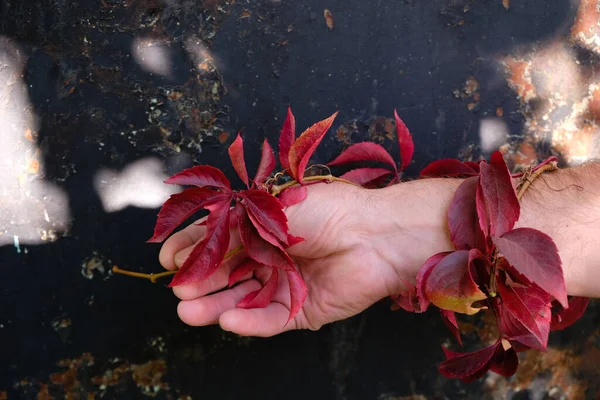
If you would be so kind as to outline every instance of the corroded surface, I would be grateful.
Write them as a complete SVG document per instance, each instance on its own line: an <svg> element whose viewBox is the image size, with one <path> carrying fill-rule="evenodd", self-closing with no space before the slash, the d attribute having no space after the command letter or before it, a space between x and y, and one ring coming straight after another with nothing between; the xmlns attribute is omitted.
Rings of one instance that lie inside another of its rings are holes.
<svg viewBox="0 0 600 400"><path fill-rule="evenodd" d="M445 379L436 372L436 365L443 357L439 344L453 344L435 312L419 315L390 312L385 301L358 317L323 328L320 332L294 332L270 339L237 338L213 328L191 329L178 322L173 295L160 285L110 275L112 264L147 272L158 271L157 247L143 243L151 235L156 209L171 191L160 183L168 174L195 163L215 164L232 177L225 150L237 131L244 132L251 169L258 161L258 146L266 135L274 145L287 105L293 106L300 129L338 109L342 111L336 124L316 154L315 162L325 162L354 141L370 139L394 151L392 112L395 107L415 135L416 156L407 173L413 176L431 160L450 156L475 161L499 147L516 170L555 153L564 164L578 164L599 155L600 81L596 71L600 41L598 1L514 1L433 0L368 1L196 0L0 0L0 260L0 399L198 398L331 399L452 399L599 398L600 314L596 302L574 328L552 335L548 353L523 353L519 373L509 381L492 374L471 385ZM495 339L493 332L481 317L461 322L467 347Z"/></svg>

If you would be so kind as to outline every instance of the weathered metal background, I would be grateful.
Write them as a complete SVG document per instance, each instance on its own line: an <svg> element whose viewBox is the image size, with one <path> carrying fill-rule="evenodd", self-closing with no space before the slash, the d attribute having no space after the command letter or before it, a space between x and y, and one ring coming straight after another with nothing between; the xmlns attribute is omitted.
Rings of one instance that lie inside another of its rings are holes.
<svg viewBox="0 0 600 400"><path fill-rule="evenodd" d="M598 157L600 98L597 64L600 54L598 1L492 0L375 1L205 0L0 0L0 399L188 398L339 399L482 399L600 398L600 315L595 302L581 322L565 332L553 334L548 353L524 353L518 375L508 380L492 375L470 386L440 377L435 366L443 357L440 346L451 338L434 312L418 315L390 311L385 302L352 319L328 326L317 332L296 332L269 339L240 338L213 328L187 328L176 318L176 300L165 287L110 274L112 264L147 272L159 271L156 246L143 243L151 234L157 208L169 193L161 182L167 174L199 162L219 166L232 176L225 149L239 129L255 151L265 135L274 145L288 105L293 107L300 129L341 109L335 128L318 151L315 160L324 163L352 141L369 138L393 149L391 115L396 107L416 138L416 154L409 176L431 161L443 157L478 158L500 146L515 169L554 153L567 165ZM462 324L468 342L475 345L489 334L480 319ZM327 8L334 19L330 30L323 15ZM258 163L257 151L250 152L251 167Z"/></svg>

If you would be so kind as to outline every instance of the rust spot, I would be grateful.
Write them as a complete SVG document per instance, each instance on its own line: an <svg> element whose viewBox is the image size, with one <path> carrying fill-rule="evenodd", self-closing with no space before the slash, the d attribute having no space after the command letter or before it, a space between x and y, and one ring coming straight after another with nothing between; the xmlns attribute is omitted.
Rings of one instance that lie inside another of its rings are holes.
<svg viewBox="0 0 600 400"><path fill-rule="evenodd" d="M229 138L229 134L226 132L222 132L217 136L218 140L221 144L223 144L227 142Z"/></svg>
<svg viewBox="0 0 600 400"><path fill-rule="evenodd" d="M477 105L477 103L473 102L469 103L468 103L467 107L469 111L470 111L474 110Z"/></svg>
<svg viewBox="0 0 600 400"><path fill-rule="evenodd" d="M40 389L37 394L36 399L39 400L53 400L53 398L50 394L49 392L49 388L47 384L40 384Z"/></svg>
<svg viewBox="0 0 600 400"><path fill-rule="evenodd" d="M582 0L580 3L575 21L571 30L571 38L572 40L589 49L596 52L600 52L600 38L598 35L599 31L600 9L596 0Z"/></svg>
<svg viewBox="0 0 600 400"><path fill-rule="evenodd" d="M526 103L536 96L536 92L535 88L531 82L530 71L530 62L526 61L518 60L512 57L508 57L504 63L507 69L508 76L507 80L509 84L516 92L521 102Z"/></svg>
<svg viewBox="0 0 600 400"><path fill-rule="evenodd" d="M380 117L375 117L371 123L368 130L369 135L372 141L378 143L383 143L387 137L387 139L393 139L395 136L395 124L394 120L390 118Z"/></svg>
<svg viewBox="0 0 600 400"><path fill-rule="evenodd" d="M593 120L594 122L599 123L600 121L600 88L598 88L593 91L591 100L590 101L588 108L589 112L589 118Z"/></svg>
<svg viewBox="0 0 600 400"><path fill-rule="evenodd" d="M501 117L504 115L504 111L502 107L498 107L496 110L496 116Z"/></svg>
<svg viewBox="0 0 600 400"><path fill-rule="evenodd" d="M32 142L34 141L34 137L30 128L27 128L24 133L24 137L29 141Z"/></svg>
<svg viewBox="0 0 600 400"><path fill-rule="evenodd" d="M240 19L249 18L252 14L249 10L245 9L244 9L240 17Z"/></svg>
<svg viewBox="0 0 600 400"><path fill-rule="evenodd" d="M324 11L324 16L327 27L331 30L334 28L334 23L333 16L330 10L326 9Z"/></svg>
<svg viewBox="0 0 600 400"><path fill-rule="evenodd" d="M502 0L502 4L507 11L510 7L510 0Z"/></svg>
<svg viewBox="0 0 600 400"><path fill-rule="evenodd" d="M529 142L524 142L520 144L518 149L512 157L515 164L515 168L520 169L537 163L538 157L535 147Z"/></svg>
<svg viewBox="0 0 600 400"><path fill-rule="evenodd" d="M36 174L39 172L40 164L38 160L34 158L29 161L28 169L27 167L27 172L31 174Z"/></svg>
<svg viewBox="0 0 600 400"><path fill-rule="evenodd" d="M0 391L0 400L7 400L8 398L7 392L5 391Z"/></svg>

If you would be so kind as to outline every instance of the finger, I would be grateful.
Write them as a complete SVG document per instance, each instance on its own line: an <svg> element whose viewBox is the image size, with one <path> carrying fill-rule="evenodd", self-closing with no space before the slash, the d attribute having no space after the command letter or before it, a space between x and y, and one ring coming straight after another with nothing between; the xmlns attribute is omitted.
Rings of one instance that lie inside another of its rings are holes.
<svg viewBox="0 0 600 400"><path fill-rule="evenodd" d="M202 326L217 323L222 313L235 308L237 303L250 292L260 289L262 284L255 280L249 280L233 288L205 297L180 302L178 306L178 314L181 320L185 323L192 326Z"/></svg>
<svg viewBox="0 0 600 400"><path fill-rule="evenodd" d="M163 245L159 254L159 262L166 270L173 270L180 266L191 251L191 247L201 239L206 232L206 227L195 225L204 219L200 219L195 223L188 226L184 229L172 235ZM175 260L177 253L189 247L190 248L187 254L183 254ZM176 263L181 260L181 264Z"/></svg>
<svg viewBox="0 0 600 400"><path fill-rule="evenodd" d="M210 276L204 280L183 285L173 287L173 292L180 300L192 300L220 290L228 286L230 273L232 268L231 265L237 265L245 255L240 255L238 260L234 255L234 259L230 263L226 261L227 265L222 265ZM253 274L249 273L241 280L246 280L251 278Z"/></svg>
<svg viewBox="0 0 600 400"><path fill-rule="evenodd" d="M286 331L296 329L295 319L287 323L289 315L289 309L282 304L274 301L265 308L253 309L240 309L236 308L222 313L219 319L219 323L222 329L228 331L244 336L270 337Z"/></svg>

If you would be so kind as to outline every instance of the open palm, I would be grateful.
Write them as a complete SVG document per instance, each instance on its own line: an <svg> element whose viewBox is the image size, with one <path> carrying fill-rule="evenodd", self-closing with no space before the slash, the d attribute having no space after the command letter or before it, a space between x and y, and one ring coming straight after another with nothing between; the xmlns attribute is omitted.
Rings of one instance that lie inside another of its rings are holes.
<svg viewBox="0 0 600 400"><path fill-rule="evenodd" d="M344 184L318 184L309 187L309 195L305 201L286 210L291 234L302 237L305 241L288 249L290 255L298 267L308 287L308 294L302 310L288 323L290 300L287 282L280 284L271 304L263 309L237 309L236 305L245 295L259 288L266 277L258 273L231 289L227 289L229 272L240 262L244 255L233 256L207 280L173 288L174 293L182 300L178 308L179 317L186 323L195 326L200 326L219 323L223 329L243 335L258 336L270 336L292 329L318 329L324 324L350 317L362 311L377 301L398 290L398 275L393 266L382 258L376 248L377 239L374 235L372 220L368 213L369 191ZM206 228L196 225L191 225L169 238L163 247L160 256L161 264L169 270L181 266L193 247L203 236ZM232 239L231 248L237 246L236 239ZM280 274L280 280L286 280L285 274Z"/></svg>

